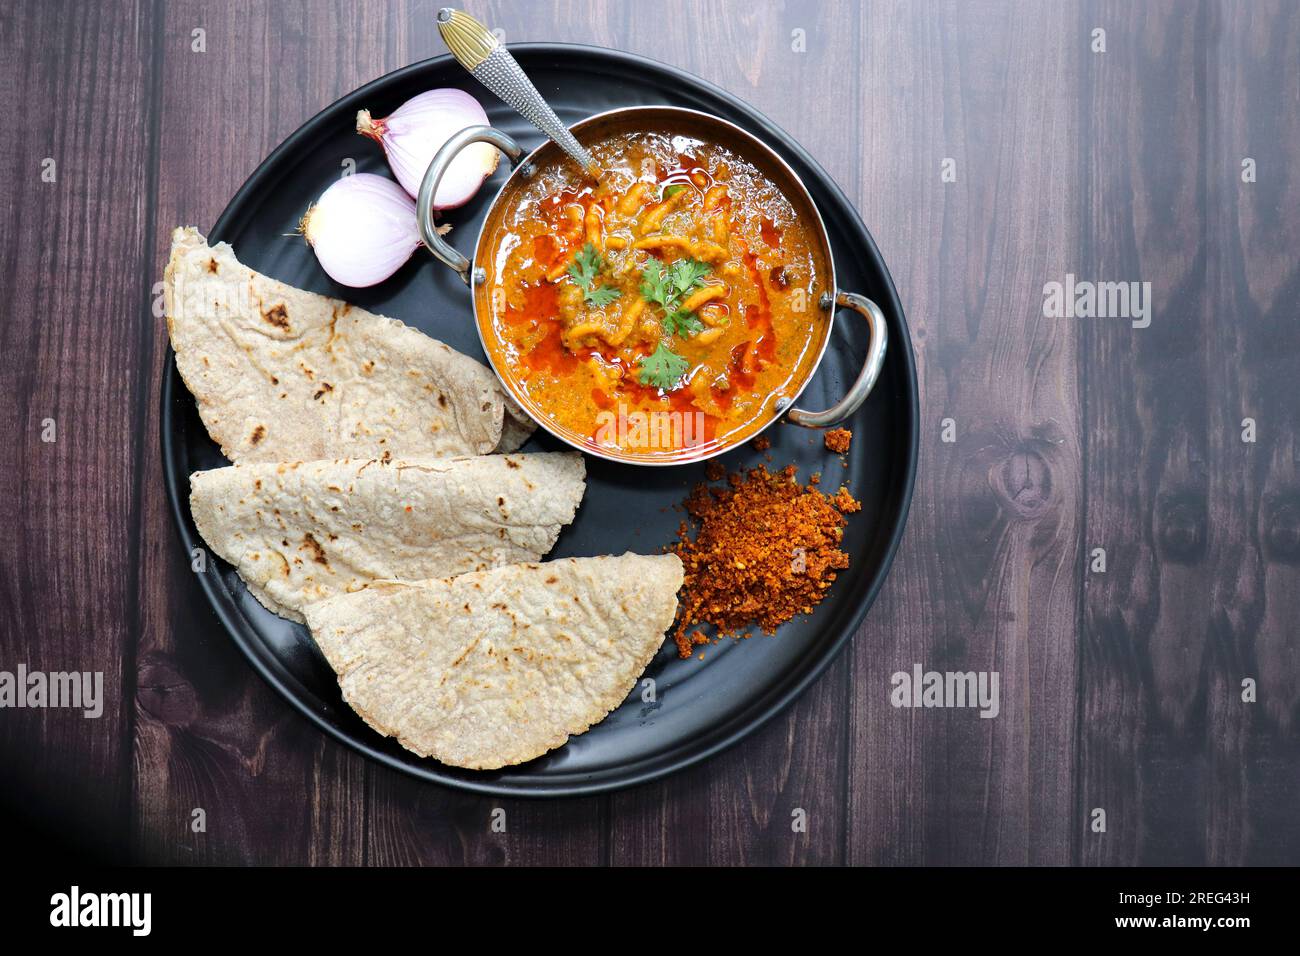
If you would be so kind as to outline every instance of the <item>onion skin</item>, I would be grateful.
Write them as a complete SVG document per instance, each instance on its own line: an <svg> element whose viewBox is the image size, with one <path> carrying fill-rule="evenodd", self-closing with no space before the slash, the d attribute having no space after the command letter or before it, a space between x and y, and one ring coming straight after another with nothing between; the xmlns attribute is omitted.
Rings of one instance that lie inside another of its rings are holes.
<svg viewBox="0 0 1300 956"><path fill-rule="evenodd" d="M301 221L300 229L327 274L341 284L356 288L372 286L388 278L404 264L421 241L418 233L415 203L398 185L385 177L366 173L357 173L335 181L308 210Z"/></svg>
<svg viewBox="0 0 1300 956"><path fill-rule="evenodd" d="M379 143L383 148L394 176L412 198L416 197L424 175L437 152L452 135L469 126L490 125L485 111L474 97L460 89L446 88L428 91L411 98L388 117L376 119L366 109L357 113L357 131ZM500 157L495 147L485 143L474 143L462 150L446 171L434 198L433 209L458 208L468 202L498 166Z"/></svg>

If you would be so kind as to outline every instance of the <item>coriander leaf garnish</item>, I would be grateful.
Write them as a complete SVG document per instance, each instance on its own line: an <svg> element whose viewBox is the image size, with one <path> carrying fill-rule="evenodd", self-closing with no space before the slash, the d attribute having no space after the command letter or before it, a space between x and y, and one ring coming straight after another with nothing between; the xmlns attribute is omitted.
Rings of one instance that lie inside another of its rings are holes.
<svg viewBox="0 0 1300 956"><path fill-rule="evenodd" d="M680 311L679 307L684 297L695 288L704 285L704 278L710 273L710 267L705 263L692 259L679 259L666 269L659 260L653 258L642 272L641 294L647 301L660 306L664 310L663 327L667 335L693 335L703 330L703 323L692 313Z"/></svg>
<svg viewBox="0 0 1300 956"><path fill-rule="evenodd" d="M641 294L647 301L658 304L662 307L667 308L672 292L661 262L657 259L651 259L642 273Z"/></svg>
<svg viewBox="0 0 1300 956"><path fill-rule="evenodd" d="M587 304L597 308L602 308L611 304L619 298L621 293L618 288L611 286L599 286L584 294Z"/></svg>
<svg viewBox="0 0 1300 956"><path fill-rule="evenodd" d="M710 267L706 264L693 259L680 259L672 264L669 271L675 289L679 296L684 295L697 285L702 285L704 277L709 273Z"/></svg>
<svg viewBox="0 0 1300 956"><path fill-rule="evenodd" d="M668 390L673 389L689 367L689 362L669 349L661 340L652 354L638 358L638 379L642 385Z"/></svg>
<svg viewBox="0 0 1300 956"><path fill-rule="evenodd" d="M569 267L568 272L577 284L585 290L590 290L600 270L603 266L603 260L596 251L592 243L588 242L575 256L573 263Z"/></svg>
<svg viewBox="0 0 1300 956"><path fill-rule="evenodd" d="M704 324L694 313L677 310L665 314L662 324L665 331L670 335L694 335L704 330Z"/></svg>
<svg viewBox="0 0 1300 956"><path fill-rule="evenodd" d="M573 262L568 269L568 273L582 290L587 304L599 308L606 306L617 300L622 293L614 286L594 286L596 278L605 267L605 261L595 249L592 243L588 242L576 255Z"/></svg>

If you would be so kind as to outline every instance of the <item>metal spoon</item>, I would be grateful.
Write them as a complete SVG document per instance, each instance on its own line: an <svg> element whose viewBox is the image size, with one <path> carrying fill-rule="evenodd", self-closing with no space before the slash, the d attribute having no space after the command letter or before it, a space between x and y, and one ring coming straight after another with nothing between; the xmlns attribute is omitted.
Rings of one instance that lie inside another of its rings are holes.
<svg viewBox="0 0 1300 956"><path fill-rule="evenodd" d="M556 143L594 179L599 179L603 171L586 149L579 143L546 102L510 53L482 23L464 12L450 8L441 8L437 15L438 30L452 54L477 80L527 119L544 134Z"/></svg>

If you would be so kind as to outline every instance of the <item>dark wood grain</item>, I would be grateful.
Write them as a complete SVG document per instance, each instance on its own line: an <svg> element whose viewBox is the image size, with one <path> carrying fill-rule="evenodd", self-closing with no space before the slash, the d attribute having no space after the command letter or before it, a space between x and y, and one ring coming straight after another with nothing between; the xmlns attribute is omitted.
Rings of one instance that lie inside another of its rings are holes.
<svg viewBox="0 0 1300 956"><path fill-rule="evenodd" d="M153 305L171 227L210 226L258 161L311 115L366 80L441 51L432 2L236 4L142 0L88 6L27 0L0 17L5 93L41 121L3 144L15 194L3 212L0 521L0 667L104 670L109 704L97 722L59 711L4 711L0 724L7 799L77 841L148 862L366 864L1130 864L1300 863L1300 747L1300 391L1300 179L1300 7L1280 1L727 4L504 0L465 4L512 41L567 40L621 48L688 69L750 101L805 145L858 206L892 270L911 326L922 395L921 465L905 544L877 604L850 648L794 706L735 748L673 778L612 795L572 801L508 801L449 792L371 764L314 729L254 675L208 610L169 516L162 484L157 404L167 335ZM927 669L998 671L1002 712L989 721L968 710L901 710L889 705L890 675L918 663ZM1144 330L1122 319L1044 319L1042 286L1069 273L1088 280L1152 281L1156 314ZM40 181L43 158L58 160L58 183ZM1107 551L1106 573L1088 570L1095 547ZM1107 811L1106 833L1088 828L1093 808ZM40 441L43 419L55 418L58 441ZM1258 702L1241 701L1244 678L1258 682ZM1256 160L1256 182L1241 181L1242 158ZM1095 27L1106 29L1106 53L1090 49ZM1241 441L1245 417L1256 420L1257 441Z"/></svg>
<svg viewBox="0 0 1300 956"><path fill-rule="evenodd" d="M136 559L141 521L136 468L143 440L138 401L151 367L140 359L140 316L148 306L151 251L146 247L150 140L141 134L136 112L149 96L149 7L126 2L83 10L73 17L60 4L25 4L0 18L5 54L0 60L6 99L38 122L19 121L3 139L11 193L3 205L3 320L0 324L0 444L4 445L0 482L0 653L5 671L102 672L105 708L96 720L69 709L5 710L0 718L0 764L5 767L4 799L45 821L78 848L121 854L126 848L130 816L131 700L134 688ZM50 160L53 182L42 178Z"/></svg>
<svg viewBox="0 0 1300 956"><path fill-rule="evenodd" d="M1204 855L1203 790L1196 786L1196 737L1206 704L1199 679L1211 622L1207 445L1209 401L1203 384L1212 312L1207 299L1207 176L1205 92L1208 9L1205 5L1156 3L1137 6L1100 4L1085 9L1078 29L1105 22L1108 49L1085 56L1079 110L1082 134L1092 147L1080 152L1081 222L1080 279L1151 282L1154 303L1150 328L1136 329L1122 317L1076 320L1085 386L1085 548L1106 550L1107 571L1088 574L1080 639L1080 815L1082 860L1095 863L1195 862ZM1087 817L1099 808L1106 813L1106 833L1091 832Z"/></svg>
<svg viewBox="0 0 1300 956"><path fill-rule="evenodd" d="M1069 229L1077 192L1070 165L1078 135L1068 105L1076 83L1077 39L1052 6L953 5L917 10L903 4L871 7L861 31L863 88L874 91L860 159L863 215L879 239L907 308L920 370L922 441L917 491L903 549L879 604L853 646L851 821L855 863L1069 863L1074 689L1073 637L1079 576L1076 534L1080 504L1078 398L1072 329L1042 320L1040 290L1044 279L1063 272L1076 248ZM1001 712L983 720L972 710L906 710L890 706L890 675L918 664L927 670L992 670L1000 674ZM943 182L941 163L955 160L955 182ZM942 440L945 419L955 428L955 442Z"/></svg>
<svg viewBox="0 0 1300 956"><path fill-rule="evenodd" d="M1288 52L1300 45L1300 11L1291 3L1231 3L1211 13L1207 100L1211 116L1218 118L1210 132L1208 280L1212 312L1206 393L1217 397L1209 413L1212 619L1206 658L1206 724L1201 740L1206 755L1205 860L1217 864L1293 865L1300 855L1300 822L1279 795L1300 793L1296 732L1300 687L1300 403L1300 262L1294 251L1300 238L1300 180L1281 171L1293 167L1300 136L1300 62ZM1257 420L1260 438L1253 446L1240 440L1244 417ZM1251 677L1260 685L1257 704L1243 704L1241 683ZM1243 159L1256 162L1256 182L1242 182Z"/></svg>
<svg viewBox="0 0 1300 956"><path fill-rule="evenodd" d="M1295 257L1269 250L1295 228L1296 192L1276 166L1296 143L1294 67L1289 90L1278 82L1285 39L1297 35L1294 7L1166 3L1096 7L1087 17L1109 25L1110 50L1086 61L1080 124L1095 148L1082 154L1084 262L1088 276L1151 281L1156 305L1150 328L1136 329L1110 319L1080 325L1086 394L1086 545L1108 549L1108 571L1088 578L1081 631L1079 811L1107 810L1107 833L1083 836L1080 859L1089 863L1273 863L1296 859L1296 823L1263 808L1297 781L1293 718L1295 707L1296 470L1297 272ZM1241 182L1241 159L1256 154L1273 173L1252 184ZM1251 676L1262 686L1258 703L1242 702L1242 680ZM1241 439L1246 416L1263 428L1257 443Z"/></svg>
<svg viewBox="0 0 1300 956"><path fill-rule="evenodd" d="M1208 175L1208 297L1219 309L1210 317L1206 391L1219 398L1210 408L1209 478L1213 618L1204 665L1207 701L1202 747L1205 753L1205 859L1216 864L1289 864L1300 854L1300 822L1278 802L1278 794L1300 792L1295 740L1300 686L1300 651L1295 626L1300 617L1300 336L1296 332L1300 268L1295 252L1300 213L1300 184L1292 176L1278 176L1300 141L1300 115L1295 108L1300 66L1290 54L1300 42L1300 10L1288 4L1231 5L1211 11L1207 101L1214 118L1207 152L1217 160ZM1261 431L1254 445L1242 441L1242 419L1255 418ZM1242 702L1242 679L1258 682L1257 704ZM1244 183L1242 162L1249 157L1264 174Z"/></svg>

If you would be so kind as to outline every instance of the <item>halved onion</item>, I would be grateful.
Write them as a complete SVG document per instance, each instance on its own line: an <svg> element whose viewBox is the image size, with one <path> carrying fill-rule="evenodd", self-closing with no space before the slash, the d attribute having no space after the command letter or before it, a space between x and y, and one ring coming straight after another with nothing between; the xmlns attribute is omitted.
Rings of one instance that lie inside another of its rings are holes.
<svg viewBox="0 0 1300 956"><path fill-rule="evenodd" d="M380 175L357 173L340 178L332 184L308 210L301 221L300 229L326 272L337 282L352 287L371 286L389 277L404 264L421 241L417 228L415 203L397 184Z"/></svg>
<svg viewBox="0 0 1300 956"><path fill-rule="evenodd" d="M486 113L474 97L460 89L446 88L421 93L408 101L387 117L374 120L368 110L360 110L357 115L357 131L381 143L396 179L411 197L417 197L421 181L434 156L452 135L469 126L490 125ZM456 208L467 202L499 164L499 153L491 144L475 143L462 150L444 174L434 199L434 209Z"/></svg>

